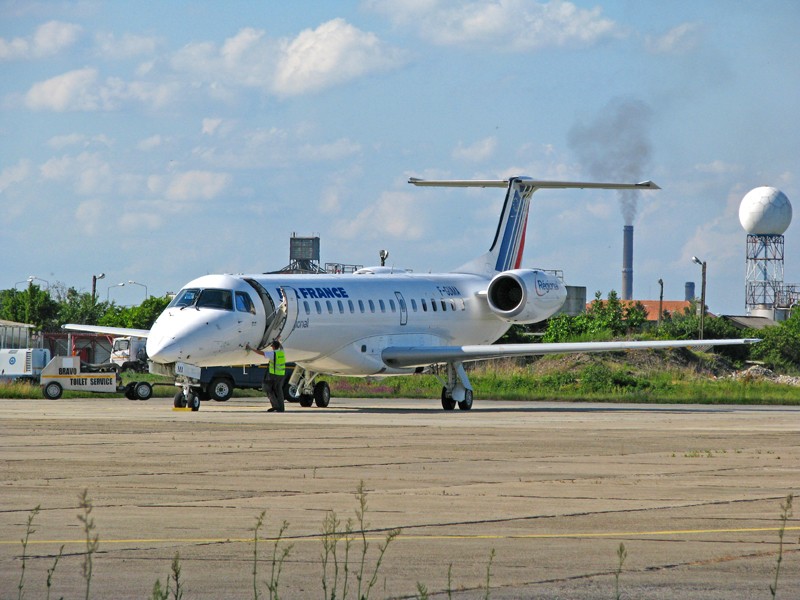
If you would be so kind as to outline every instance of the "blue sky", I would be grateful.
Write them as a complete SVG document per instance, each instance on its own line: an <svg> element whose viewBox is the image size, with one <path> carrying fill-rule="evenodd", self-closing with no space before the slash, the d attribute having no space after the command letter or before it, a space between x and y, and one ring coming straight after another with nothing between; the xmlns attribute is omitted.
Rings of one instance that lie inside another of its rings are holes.
<svg viewBox="0 0 800 600"><path fill-rule="evenodd" d="M494 233L502 199L500 191L413 188L407 177L492 178L523 174L538 179L655 181L664 189L641 195L628 217L635 225L634 298L655 299L663 278L666 299L683 299L685 281L700 281L700 268L690 262L693 254L708 262L708 305L714 313L744 313L745 235L738 221L738 204L747 191L762 184L778 187L797 205L800 149L800 36L800 3L792 1L530 1L369 0L344 2L124 2L0 1L0 237L5 248L0 290L23 285L30 275L88 292L93 274L106 273L97 294L127 305L142 301L142 286L109 287L134 279L154 294L175 291L193 277L213 272L263 272L287 265L290 234L321 236L322 262L377 264L379 249L389 249L389 264L421 272L450 270L486 250ZM615 191L545 191L534 194L523 266L562 270L568 283L596 291L620 290L623 212ZM786 231L786 282L800 282L800 225Z"/></svg>

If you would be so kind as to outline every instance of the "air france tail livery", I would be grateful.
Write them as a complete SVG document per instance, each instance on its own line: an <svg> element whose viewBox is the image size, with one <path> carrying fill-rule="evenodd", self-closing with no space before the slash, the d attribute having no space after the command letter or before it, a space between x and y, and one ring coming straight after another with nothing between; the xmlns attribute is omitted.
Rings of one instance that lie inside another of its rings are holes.
<svg viewBox="0 0 800 600"><path fill-rule="evenodd" d="M159 372L175 372L175 365L215 366L264 363L264 356L251 350L265 348L274 338L282 341L287 359L297 364L289 383L290 394L304 406L327 406L331 394L327 382L317 380L319 374L358 376L398 375L425 372L440 373L442 408L470 410L474 395L463 363L472 360L514 356L749 343L753 340L668 341L492 345L514 324L539 323L559 311L566 298L566 287L557 277L545 271L521 267L531 195L539 188L582 188L659 190L653 182L634 184L549 182L517 177L506 180L452 181L408 180L418 186L479 187L508 188L496 234L488 252L448 274L417 274L380 267L363 269L353 274L317 275L205 275L187 283L147 332L69 324L66 329L147 336L147 354Z"/></svg>

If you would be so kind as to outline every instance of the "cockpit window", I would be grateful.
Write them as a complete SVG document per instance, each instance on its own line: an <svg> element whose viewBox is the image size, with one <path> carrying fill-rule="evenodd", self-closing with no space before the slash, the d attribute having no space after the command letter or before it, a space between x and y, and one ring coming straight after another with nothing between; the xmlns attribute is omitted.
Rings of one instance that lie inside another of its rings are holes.
<svg viewBox="0 0 800 600"><path fill-rule="evenodd" d="M233 310L233 293L231 290L217 289L208 289L188 288L181 291L168 306L173 307L183 308L192 306L196 308L208 308L226 310ZM252 309L252 302L250 306Z"/></svg>
<svg viewBox="0 0 800 600"><path fill-rule="evenodd" d="M201 291L196 303L196 308L207 308L227 310L232 310L233 302L233 295L231 290L213 289L206 289Z"/></svg>
<svg viewBox="0 0 800 600"><path fill-rule="evenodd" d="M200 289L194 288L188 288L180 291L170 303L168 307L177 307L181 308L193 305L195 302L200 292Z"/></svg>
<svg viewBox="0 0 800 600"><path fill-rule="evenodd" d="M249 295L248 295L243 292L235 292L236 310L240 312L248 312L254 314L256 313L254 305Z"/></svg>

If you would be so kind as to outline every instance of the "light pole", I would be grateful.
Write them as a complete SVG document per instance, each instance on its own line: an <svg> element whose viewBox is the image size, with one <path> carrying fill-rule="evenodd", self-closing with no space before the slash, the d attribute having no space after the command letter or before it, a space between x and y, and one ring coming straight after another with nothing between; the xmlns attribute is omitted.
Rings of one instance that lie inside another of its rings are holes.
<svg viewBox="0 0 800 600"><path fill-rule="evenodd" d="M701 260L697 257L693 255L692 260L695 264L701 265L701 299L699 331L699 339L704 340L704 319L705 315L706 281L706 262Z"/></svg>
<svg viewBox="0 0 800 600"><path fill-rule="evenodd" d="M109 301L110 289L114 288L119 287L125 286L125 283L119 283L107 287L107 302Z"/></svg>
<svg viewBox="0 0 800 600"><path fill-rule="evenodd" d="M663 310L663 279L659 278L657 283L660 285L659 306L658 311L657 326L660 327L661 325Z"/></svg>
<svg viewBox="0 0 800 600"><path fill-rule="evenodd" d="M50 285L50 282L36 276L30 275L27 279L29 285L33 283L34 280L43 281L46 285L49 292Z"/></svg>
<svg viewBox="0 0 800 600"><path fill-rule="evenodd" d="M128 280L128 284L132 284L144 287L145 289L145 300L149 297L148 294L147 286L146 285L132 280Z"/></svg>
<svg viewBox="0 0 800 600"><path fill-rule="evenodd" d="M96 301L96 281L105 278L105 273L100 273L102 274L92 276L92 304L94 305Z"/></svg>

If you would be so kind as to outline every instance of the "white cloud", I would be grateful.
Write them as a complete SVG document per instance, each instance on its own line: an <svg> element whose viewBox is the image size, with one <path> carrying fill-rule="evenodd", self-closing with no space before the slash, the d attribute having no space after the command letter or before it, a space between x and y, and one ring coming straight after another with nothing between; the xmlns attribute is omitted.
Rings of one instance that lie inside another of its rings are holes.
<svg viewBox="0 0 800 600"><path fill-rule="evenodd" d="M459 143L452 155L454 159L472 162L477 162L485 160L491 157L495 152L497 145L497 139L493 137L489 137L478 141L468 146Z"/></svg>
<svg viewBox="0 0 800 600"><path fill-rule="evenodd" d="M454 2L450 0L371 0L368 4L373 10L385 14L396 23L418 28L419 35L431 43L439 45L492 45L498 49L521 52L550 47L579 47L590 46L604 39L622 34L613 20L602 17L602 9L598 7L589 10L576 7L573 3L562 0L553 0L544 3L531 0L503 0L464 2Z"/></svg>
<svg viewBox="0 0 800 600"><path fill-rule="evenodd" d="M720 160L716 160L709 163L699 164L695 165L695 170L702 173L719 174L726 174L735 173L741 171L741 167L737 165L729 163Z"/></svg>
<svg viewBox="0 0 800 600"><path fill-rule="evenodd" d="M138 150L146 151L151 150L159 147L165 142L161 135L157 134L141 140L137 145Z"/></svg>
<svg viewBox="0 0 800 600"><path fill-rule="evenodd" d="M156 84L137 81L127 83L118 78L109 78L100 83L97 70L93 68L87 67L82 69L74 70L33 85L25 96L25 105L32 110L51 110L57 112L80 111L90 112L95 111L107 111L119 109L124 102L135 101L156 108L166 105L176 94L178 83Z"/></svg>
<svg viewBox="0 0 800 600"><path fill-rule="evenodd" d="M117 59L127 59L139 56L146 56L154 54L158 47L158 42L156 38L145 36L139 36L127 33L117 37L114 33L98 33L95 37L95 53L101 58L114 60Z"/></svg>
<svg viewBox="0 0 800 600"><path fill-rule="evenodd" d="M408 240L421 240L425 232L419 201L414 199L413 195L403 192L385 192L375 201L351 218L339 220L332 229L337 237L345 239L382 240L386 238Z"/></svg>
<svg viewBox="0 0 800 600"><path fill-rule="evenodd" d="M207 171L194 170L176 174L168 183L164 192L166 198L173 201L206 200L212 199L220 194L229 183L230 178L227 174Z"/></svg>
<svg viewBox="0 0 800 600"><path fill-rule="evenodd" d="M222 119L218 118L204 118L202 122L202 133L208 135L213 135L223 121Z"/></svg>
<svg viewBox="0 0 800 600"><path fill-rule="evenodd" d="M96 89L97 73L95 69L89 67L72 71L33 85L26 95L25 102L28 107L35 110L45 109L60 112L74 110L97 110L102 105Z"/></svg>
<svg viewBox="0 0 800 600"><path fill-rule="evenodd" d="M40 166L40 174L45 179L71 182L76 193L83 195L93 195L107 192L112 189L114 178L110 165L101 159L98 155L84 152L76 156L67 155L57 158L50 159Z"/></svg>
<svg viewBox="0 0 800 600"><path fill-rule="evenodd" d="M27 179L31 171L31 166L29 160L21 160L15 165L4 168L0 173L0 193L4 192L7 188L13 184L20 183Z"/></svg>
<svg viewBox="0 0 800 600"><path fill-rule="evenodd" d="M18 37L11 40L0 38L0 60L30 59L46 57L56 55L74 44L79 37L82 30L80 26L73 24L56 21L50 21L39 26L31 37L24 38Z"/></svg>
<svg viewBox="0 0 800 600"><path fill-rule="evenodd" d="M293 41L282 43L282 55L278 63L274 83L274 90L281 95L293 95L311 92L346 82L371 73L397 67L403 60L400 52L383 44L376 35L362 31L339 18L327 22L312 30L303 30Z"/></svg>
<svg viewBox="0 0 800 600"><path fill-rule="evenodd" d="M694 49L698 44L700 40L701 29L699 23L682 23L661 36L656 37L652 36L645 37L645 46L648 51L654 54L679 54L688 52Z"/></svg>
<svg viewBox="0 0 800 600"><path fill-rule="evenodd" d="M313 161L326 161L337 160L351 156L359 153L361 149L361 145L347 138L340 139L329 143L322 143L306 144L300 147L297 151L297 157L302 160Z"/></svg>

